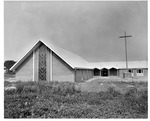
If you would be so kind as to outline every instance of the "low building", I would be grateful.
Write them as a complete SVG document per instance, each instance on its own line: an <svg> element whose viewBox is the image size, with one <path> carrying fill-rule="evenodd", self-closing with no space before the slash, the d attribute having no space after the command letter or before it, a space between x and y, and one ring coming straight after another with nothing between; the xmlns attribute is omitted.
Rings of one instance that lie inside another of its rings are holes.
<svg viewBox="0 0 150 121"><path fill-rule="evenodd" d="M123 72L124 74L127 70L126 69L126 62L124 61L119 61L117 62L104 62L90 63L90 67L93 68L94 68L94 76L118 76L123 77ZM131 76L143 76L147 77L148 75L148 62L146 61L128 61L128 72L131 73Z"/></svg>

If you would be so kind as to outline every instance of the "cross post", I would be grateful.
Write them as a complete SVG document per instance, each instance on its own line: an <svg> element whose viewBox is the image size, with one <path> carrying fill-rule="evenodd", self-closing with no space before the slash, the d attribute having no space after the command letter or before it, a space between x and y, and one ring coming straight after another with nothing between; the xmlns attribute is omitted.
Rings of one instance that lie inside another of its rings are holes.
<svg viewBox="0 0 150 121"><path fill-rule="evenodd" d="M126 38L129 37L133 37L130 35L126 35L126 34L126 32L124 32L125 35L123 36L118 37L121 38L125 38L125 49L126 61L126 69L128 72L128 64L127 51L127 43Z"/></svg>

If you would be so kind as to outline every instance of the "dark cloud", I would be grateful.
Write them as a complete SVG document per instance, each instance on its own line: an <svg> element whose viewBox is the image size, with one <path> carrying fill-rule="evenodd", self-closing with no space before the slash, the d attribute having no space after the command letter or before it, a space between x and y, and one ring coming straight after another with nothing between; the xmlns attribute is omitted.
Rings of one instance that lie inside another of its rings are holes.
<svg viewBox="0 0 150 121"><path fill-rule="evenodd" d="M78 54L84 58L89 61L115 61L124 60L124 40L119 38L120 35L123 35L124 31L127 31L127 34L131 34L133 37L128 39L128 52L129 60L143 60L147 59L147 2L135 2L126 1L122 2L116 1L118 2L4 2L5 16L5 36L5 59L16 59L22 55L31 43L32 44L38 37L43 37L50 40L57 45L68 50Z"/></svg>

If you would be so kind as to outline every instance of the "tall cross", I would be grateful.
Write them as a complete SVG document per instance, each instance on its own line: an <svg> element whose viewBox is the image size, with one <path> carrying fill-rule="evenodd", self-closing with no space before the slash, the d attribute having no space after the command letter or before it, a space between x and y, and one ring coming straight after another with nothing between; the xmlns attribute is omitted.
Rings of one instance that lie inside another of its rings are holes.
<svg viewBox="0 0 150 121"><path fill-rule="evenodd" d="M126 34L126 32L124 32L125 35L123 36L118 37L121 38L125 38L125 49L126 61L126 70L128 70L128 65L127 52L127 45L126 38L129 37L133 37L130 35L126 35Z"/></svg>

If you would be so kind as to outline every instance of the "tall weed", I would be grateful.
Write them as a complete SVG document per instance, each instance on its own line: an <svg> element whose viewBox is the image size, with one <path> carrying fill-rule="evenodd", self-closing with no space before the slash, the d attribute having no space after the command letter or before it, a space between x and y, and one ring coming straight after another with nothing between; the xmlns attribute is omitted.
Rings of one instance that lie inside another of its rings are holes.
<svg viewBox="0 0 150 121"><path fill-rule="evenodd" d="M147 90L138 91L137 88L133 88L126 92L125 96L124 94L125 102L127 102L126 105L127 103L127 107L129 107L135 110L136 112L141 113L147 113L148 111L148 94Z"/></svg>

